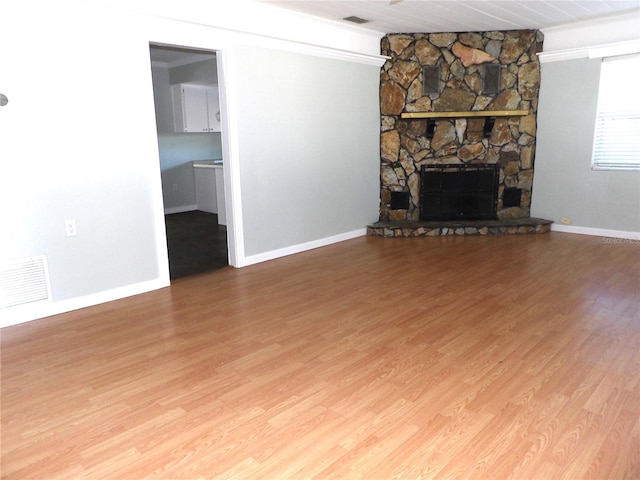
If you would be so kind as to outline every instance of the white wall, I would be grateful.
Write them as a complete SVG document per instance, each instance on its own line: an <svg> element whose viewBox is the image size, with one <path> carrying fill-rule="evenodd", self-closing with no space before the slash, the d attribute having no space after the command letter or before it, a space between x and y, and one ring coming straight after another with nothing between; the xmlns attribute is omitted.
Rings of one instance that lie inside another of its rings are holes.
<svg viewBox="0 0 640 480"><path fill-rule="evenodd" d="M215 57L211 58L211 59L174 67L170 69L170 84L189 83L197 83L218 85L217 66L217 62Z"/></svg>
<svg viewBox="0 0 640 480"><path fill-rule="evenodd" d="M544 52L541 56L541 85L537 120L538 128L531 215L555 221L553 229L572 232L633 238L640 238L640 171L614 171L592 170L591 161L601 58L591 58L604 51L603 46L614 47L606 50L626 53L639 47L638 12L582 25L572 25L564 28L558 27L545 32ZM571 225L567 226L560 222L561 216L570 219ZM601 41L614 41L614 44L602 44Z"/></svg>
<svg viewBox="0 0 640 480"><path fill-rule="evenodd" d="M193 162L200 160L222 159L221 133L158 133L158 141L161 171L163 196L165 212L170 213L193 210L196 204Z"/></svg>
<svg viewBox="0 0 640 480"><path fill-rule="evenodd" d="M559 224L562 216L571 219L572 226L611 231L640 232L640 171L613 171L595 170L591 169L594 123L596 114L600 59L575 59L542 64L542 78L538 116L538 140L533 191L532 216L547 218Z"/></svg>
<svg viewBox="0 0 640 480"><path fill-rule="evenodd" d="M332 59L319 59L299 54L251 47L239 47L236 52L237 69L254 73L238 77L236 86L242 93L238 100L241 153L242 204L246 255L251 256L348 232L364 229L366 225L377 220L379 199L379 105L377 101L380 70L377 66L359 65Z"/></svg>
<svg viewBox="0 0 640 480"><path fill-rule="evenodd" d="M297 32L287 32L286 25L268 18L249 18L249 23L291 35L294 40L304 39L305 43L259 38L225 29L205 27L207 16L236 25L248 16L243 10L235 23L228 11L217 15L209 2L180 2L180 16L191 16L192 22L180 22L73 1L37 2L11 0L2 6L0 91L9 97L9 105L0 108L0 175L5 181L0 191L4 225L12 226L3 232L0 265L15 259L44 254L48 259L54 302L0 310L0 327L162 287L169 284L158 150L148 43L172 44L222 51L221 61L230 79L245 79L242 88L261 89L262 79L246 60L256 44L298 53L301 66L322 70L334 89L339 75L350 72L370 82L372 64L380 61L376 55L379 37L354 30L339 34L333 25L295 23ZM262 223L257 225L250 209L245 223L241 183L252 182L241 177L242 161L257 162L251 154L246 161L243 153L274 151L274 138L286 137L288 130L272 127L270 137L241 130L252 123L243 119L247 113L239 109L241 92L231 84L220 85L227 114L223 146L229 164L226 181L232 188L229 197L232 213L230 234L237 243L233 252L235 264L245 264L244 251L267 253L276 247L297 248L292 242L333 238L358 224L364 229L378 203L369 207L378 179L366 174L354 185L354 199L347 198L349 213L347 223L332 216L298 218L295 227L306 233L288 232L295 222L283 224L286 243L277 243L269 236L261 240ZM348 135L359 132L359 139L377 146L377 136L369 132L371 120L352 115ZM277 185L279 180L275 154L262 157L265 183ZM336 153L348 165L363 165L373 147ZM346 118L335 119L336 112L321 111L317 119L319 132L331 121L346 122ZM176 2L138 2L167 14L178 8ZM299 158L315 158L317 145L300 142ZM290 199L293 205L318 201L296 189ZM78 236L64 236L64 220L76 219ZM288 103L289 113L294 116L307 112L307 104ZM253 111L269 111L272 105L256 97ZM364 85L371 105L377 105L377 90ZM336 204L345 199L330 196L327 211L338 211ZM324 39L329 43L342 39L342 49L325 48ZM339 146L347 143L335 128L333 142ZM295 71L296 61L288 54L284 60ZM358 220L353 211L355 204L364 206ZM313 31L316 35L316 45L307 45ZM272 212L280 204L268 205L260 207ZM121 2L128 9L137 2ZM349 62L363 66L349 69Z"/></svg>
<svg viewBox="0 0 640 480"><path fill-rule="evenodd" d="M168 284L166 258L159 254L164 247L157 200L161 194L148 47L142 39L136 40L129 34L112 35L113 28L123 22L116 16L78 4L10 2L3 4L3 27L0 31L2 50L0 89L9 99L8 105L0 109L0 151L3 186L0 192L4 221L11 225L11 235L3 235L0 262L36 255L47 255L54 303L25 309L15 307L1 312L2 325L21 319L82 305L84 298L98 297L104 292L125 290L134 293ZM76 219L78 236L66 238L64 234L64 219Z"/></svg>

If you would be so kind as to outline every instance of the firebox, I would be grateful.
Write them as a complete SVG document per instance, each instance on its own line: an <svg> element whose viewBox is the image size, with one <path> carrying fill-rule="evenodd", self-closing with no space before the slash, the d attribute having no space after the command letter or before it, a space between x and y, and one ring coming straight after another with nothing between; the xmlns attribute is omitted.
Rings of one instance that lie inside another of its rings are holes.
<svg viewBox="0 0 640 480"><path fill-rule="evenodd" d="M421 170L420 196L419 201L420 221L474 220L496 219L498 196L499 170L498 165L477 164L470 165L448 164L423 165Z"/></svg>

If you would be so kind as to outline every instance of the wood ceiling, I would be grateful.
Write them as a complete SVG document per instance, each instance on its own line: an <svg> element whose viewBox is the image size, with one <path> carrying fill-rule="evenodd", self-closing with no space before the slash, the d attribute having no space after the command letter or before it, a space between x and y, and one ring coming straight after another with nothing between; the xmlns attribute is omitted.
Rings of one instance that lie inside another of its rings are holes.
<svg viewBox="0 0 640 480"><path fill-rule="evenodd" d="M363 28L383 33L487 31L494 30L541 29L634 11L640 12L640 0L528 0L522 1L506 0L294 0L258 0L263 3L314 16L354 25L344 20L345 17L356 16L370 21L359 26Z"/></svg>

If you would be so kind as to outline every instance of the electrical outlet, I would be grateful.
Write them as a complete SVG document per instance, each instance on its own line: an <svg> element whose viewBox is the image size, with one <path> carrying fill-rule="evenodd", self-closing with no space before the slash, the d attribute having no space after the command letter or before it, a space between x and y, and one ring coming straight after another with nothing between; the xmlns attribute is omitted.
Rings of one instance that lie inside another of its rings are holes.
<svg viewBox="0 0 640 480"><path fill-rule="evenodd" d="M67 237L76 236L77 234L76 222L75 219L67 219L69 220L65 220L65 234Z"/></svg>
<svg viewBox="0 0 640 480"><path fill-rule="evenodd" d="M560 222L566 225L570 225L572 222L572 220L570 218L562 216L560 219Z"/></svg>

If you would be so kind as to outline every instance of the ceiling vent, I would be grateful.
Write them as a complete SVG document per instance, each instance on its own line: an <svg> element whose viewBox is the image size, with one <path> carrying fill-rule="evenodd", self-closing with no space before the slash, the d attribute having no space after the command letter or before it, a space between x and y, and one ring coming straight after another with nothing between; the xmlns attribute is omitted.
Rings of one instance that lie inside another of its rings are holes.
<svg viewBox="0 0 640 480"><path fill-rule="evenodd" d="M351 16L343 18L343 20L358 24L363 24L368 23L371 21L355 16Z"/></svg>

